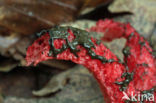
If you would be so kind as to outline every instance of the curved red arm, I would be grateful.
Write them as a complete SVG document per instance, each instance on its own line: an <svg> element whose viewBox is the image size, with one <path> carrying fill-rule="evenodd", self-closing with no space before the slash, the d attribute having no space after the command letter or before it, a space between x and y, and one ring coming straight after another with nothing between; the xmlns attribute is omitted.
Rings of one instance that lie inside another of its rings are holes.
<svg viewBox="0 0 156 103"><path fill-rule="evenodd" d="M101 43L98 43L96 39L95 39L91 37L86 38L90 41L84 42L82 41L78 39L78 40L80 42L74 42L77 38L81 37L81 36L85 38L84 31L82 32L76 32L75 33L75 29L71 28L66 29L65 28L63 32L58 31L57 32L55 28L51 31L50 29L48 32L43 33L43 35L35 41L32 45L28 47L26 57L27 65L29 65L33 63L35 65L42 61L49 59L71 60L72 61L76 63L84 65L87 68L91 71L99 83L106 102L109 103L125 103L126 100L122 98L124 96L123 91L129 96L133 91L133 93L137 93L148 92L151 88L155 88L151 91L155 96L156 94L155 90L156 82L156 77L155 58L150 54L146 54L152 50L148 44L144 39L139 39L145 41L145 45L136 50L135 45L130 43L130 44L126 43L130 48L131 46L130 53L125 59L126 62L128 66L127 66L119 61L117 57L108 49ZM111 34L112 31L112 35L112 36L106 36L111 39L113 39L113 33L114 34L119 32L119 35L115 36L115 38L117 37L121 37L122 35L126 33L125 37L129 37L131 33L130 29L134 30L130 25L126 25L119 23L116 24L113 24L113 26L108 28L106 27L107 31ZM139 62L136 58L132 61L127 58L133 57L137 55L136 52L138 49L141 53L144 50L147 57L143 58L143 55L139 54L139 56L141 59ZM137 34L138 33L133 31L136 36L133 37L129 40L133 42L137 39L141 37ZM60 34L66 35L65 37L67 38L61 38ZM54 55L56 50L57 51L60 50L62 51L58 53L55 53L58 55ZM90 43L94 46L89 47L89 43ZM121 25L121 27L117 28L116 27L116 26ZM104 23L105 26L105 22L102 22L101 27ZM138 66L133 66L133 63ZM64 47L63 51L60 49ZM106 32L104 28L102 32L104 31ZM75 47L74 43L75 44L78 43ZM113 30L114 26L115 28L114 31ZM98 30L92 29L93 30L97 31ZM134 43L137 44L140 46L138 43ZM148 52L146 48L148 48ZM77 28L76 30L79 31ZM55 36L52 35L55 34ZM86 39L83 40L86 41ZM126 68L129 67L129 69ZM53 33L51 32L54 31ZM104 38L105 40L105 35ZM77 52L72 52L75 51ZM51 54L53 55L48 55ZM148 73L143 73L146 72Z"/></svg>

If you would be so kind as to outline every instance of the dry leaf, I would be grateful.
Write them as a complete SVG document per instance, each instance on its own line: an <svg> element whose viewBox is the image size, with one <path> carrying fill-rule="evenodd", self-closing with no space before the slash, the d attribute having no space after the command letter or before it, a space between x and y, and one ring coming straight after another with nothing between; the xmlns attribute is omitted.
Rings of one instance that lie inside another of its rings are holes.
<svg viewBox="0 0 156 103"><path fill-rule="evenodd" d="M140 33L146 37L148 37L153 29L154 27L155 21L156 23L156 1L154 0L140 0L142 1L138 0L115 0L113 4L110 7L109 5L109 10L112 12L122 12L126 11L131 12L134 14L130 16L127 16L118 18L119 21L130 22L136 29Z"/></svg>
<svg viewBox="0 0 156 103"><path fill-rule="evenodd" d="M72 69L71 69L66 72L70 72L68 76L70 79L68 84L63 87L61 91L50 97L46 98L26 98L14 97L6 96L4 100L4 103L104 103L103 97L97 82L89 72L87 69L82 66L77 66Z"/></svg>
<svg viewBox="0 0 156 103"><path fill-rule="evenodd" d="M0 72L8 72L15 68L18 64L19 63L11 60L3 60L0 65Z"/></svg>
<svg viewBox="0 0 156 103"><path fill-rule="evenodd" d="M49 28L55 25L57 25L61 23L63 23L74 20L74 19L79 13L82 9L82 8L86 8L86 6L96 6L102 3L105 3L110 0L96 0L98 1L92 0L72 0L68 1L64 0L30 0L24 1L26 0L1 0L0 3L0 25L7 28L8 29L22 34L26 34L29 35L46 28Z"/></svg>
<svg viewBox="0 0 156 103"><path fill-rule="evenodd" d="M48 82L49 83L44 86L46 87L44 87L40 90L31 92L36 96L43 96L53 93L57 92L57 91L62 89L65 85L67 81L68 77L67 76L71 73L73 72L69 72L70 70L69 71L61 73L51 78L52 79Z"/></svg>

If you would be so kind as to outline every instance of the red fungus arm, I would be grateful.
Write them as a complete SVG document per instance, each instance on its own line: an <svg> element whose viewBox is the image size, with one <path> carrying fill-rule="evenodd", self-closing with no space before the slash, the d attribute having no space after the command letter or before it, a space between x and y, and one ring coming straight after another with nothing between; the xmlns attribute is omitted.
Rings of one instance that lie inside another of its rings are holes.
<svg viewBox="0 0 156 103"><path fill-rule="evenodd" d="M118 38L124 37L127 41L124 49L123 50L124 55L124 60L127 65L129 68L129 72L135 72L133 82L130 83L130 85L133 84L135 88L141 91L146 90L148 90L156 86L156 61L155 57L152 53L153 51L149 44L143 37L139 35L136 31L128 22L128 24L124 24L117 22L113 22L115 21L111 20L105 19L107 20L99 20L96 24L96 26L95 26L90 29L91 31L102 32L104 35L102 39L108 41ZM155 96L156 98L156 95Z"/></svg>
<svg viewBox="0 0 156 103"><path fill-rule="evenodd" d="M123 80L121 78L121 76L125 70L124 68L125 68L122 64L117 62L103 63L100 60L96 59L92 59L92 58L89 54L88 56L88 51L83 47L79 45L76 47L81 51L77 52L78 57L77 57L72 53L71 52L69 48L64 51L56 56L56 57L49 56L50 45L49 44L50 35L47 33L36 40L32 45L28 47L26 57L27 65L29 65L33 63L35 65L42 61L49 59L69 60L70 60L78 64L80 64L84 66L89 69L97 80L98 81L104 96L107 103L116 103L118 100L118 103L122 103L123 101L122 102L123 93L119 90L120 86L115 84L115 81L119 80ZM96 54L104 57L108 59L113 59L116 61L118 61L117 57L108 49L101 43L100 44L96 44L96 40L92 38L92 42L93 42L95 46L96 47L91 49L96 53ZM54 47L59 49L60 48L62 47L63 43L67 43L63 40L59 39L55 39L54 43ZM70 32L70 38L67 39L73 38L73 33Z"/></svg>
<svg viewBox="0 0 156 103"><path fill-rule="evenodd" d="M155 81L155 66L151 68L148 70L148 74L144 76L144 75L141 74L143 73L138 71L141 69L134 69L134 68L127 70L125 66L126 65L121 64L115 55L101 43L99 45L94 38L88 38L88 40L91 40L94 45L95 46L91 48L92 51L89 50L88 45L89 42L84 45L80 42L76 47L79 51L75 53L72 52L75 50L73 47L68 48L66 45L70 46L72 45L67 42L71 42L76 39L75 36L77 36L73 31L72 29L67 29L69 30L63 31L62 33L67 32L68 36L66 40L58 37L60 36L56 34L55 40L53 40L53 48L52 55L48 55L52 53L48 52L51 50L51 42L49 45L49 41L50 41L52 36L51 32L44 33L44 35L39 38L30 46L28 48L26 57L27 65L29 65L33 63L35 65L42 61L49 59L50 59L70 60L76 63L84 65L87 68L92 72L94 76L97 80L98 81L105 99L107 103L124 103L125 101L126 100L122 100L123 94L122 90L129 95L133 92L134 93L141 93L146 90L155 85L154 83L147 87L150 82L146 81L147 82L141 81L141 77L142 75L145 81L145 77L149 79L152 79L152 81ZM117 38L122 36L126 26L122 25L121 27L114 29L119 31L120 29L124 28L123 31L120 31L118 36L116 36ZM55 54L54 50L62 48L66 48L60 53L59 53L55 56L54 57L53 53ZM148 69L145 69L145 66L137 66L142 69L143 69L143 72ZM100 57L104 57L107 61L105 62L101 61ZM110 32L117 32L112 30L111 28L111 31L109 31L113 38L113 33ZM83 36L83 37L87 36L80 32L79 34ZM134 79L131 73L132 71L134 74ZM118 26L115 24L111 26L113 27ZM109 40L112 40L108 35L107 38L110 38ZM100 56L99 58L95 58L96 56ZM61 32L56 31L61 34ZM132 29L133 28L129 28L127 29ZM91 53L94 52L93 54ZM127 89L124 88L126 87ZM128 34L128 30L127 31Z"/></svg>

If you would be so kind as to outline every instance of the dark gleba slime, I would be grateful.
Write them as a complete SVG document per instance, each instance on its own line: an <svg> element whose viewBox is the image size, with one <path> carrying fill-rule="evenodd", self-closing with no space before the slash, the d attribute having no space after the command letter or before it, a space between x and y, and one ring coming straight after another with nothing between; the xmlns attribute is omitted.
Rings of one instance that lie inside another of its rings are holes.
<svg viewBox="0 0 156 103"><path fill-rule="evenodd" d="M84 48L88 50L88 54L93 58L91 59L98 59L102 61L103 62L113 62L113 59L110 59L108 60L102 56L96 55L91 49L91 48L95 48L94 43L90 40L92 39L87 39L90 38L89 32L88 32L84 30L79 29L71 27L63 27L57 26L49 30L44 31L46 30L40 31L42 32L38 34L39 37L45 33L47 32L50 35L49 44L51 48L49 54L50 57L53 53L54 58L55 56L56 58L57 54L61 53L68 48L70 48L70 51L76 56L78 55L76 54L79 50L76 47L79 45L83 46ZM55 39L62 39L66 41L66 44L63 45L61 49L55 49L54 44L55 43L53 43ZM68 36L71 34L67 32L71 29L75 37L74 40L70 42L68 39Z"/></svg>
<svg viewBox="0 0 156 103"><path fill-rule="evenodd" d="M121 63L119 59L107 48L100 42L94 38L90 37L89 32L75 28L71 27L60 27L58 26L51 29L42 31L43 32L38 33L39 38L30 46L28 48L26 57L27 65L34 63L34 65L38 64L39 62L44 61L48 59L69 60L82 65L89 69L89 70L94 76L97 80L99 84L103 94L106 103L130 103L134 101L130 100L126 100L121 98L124 96L123 92L130 96L132 92L138 94L150 94L156 97L156 93L155 89L156 83L156 62L155 58L152 54L153 51L146 40L142 37L128 24L124 24L112 21L113 20L104 20L98 21L96 25L89 30L92 31L101 32L105 34L102 40L111 40L117 38L123 37L127 39L127 42L124 50L123 51L125 58L124 59L125 63ZM138 102L151 103L151 101L145 99L141 101L135 101ZM153 98L153 101L156 101L156 98ZM140 42L144 42L143 46Z"/></svg>

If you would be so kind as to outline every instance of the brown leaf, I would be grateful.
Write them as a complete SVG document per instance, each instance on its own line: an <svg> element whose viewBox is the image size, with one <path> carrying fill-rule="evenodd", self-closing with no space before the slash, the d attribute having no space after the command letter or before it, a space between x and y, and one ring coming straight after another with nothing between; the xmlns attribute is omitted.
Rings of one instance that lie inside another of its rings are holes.
<svg viewBox="0 0 156 103"><path fill-rule="evenodd" d="M74 20L77 15L78 15L80 11L89 6L93 6L94 7L100 4L103 4L111 0L68 0L70 1L64 0L20 0L1 0L0 3L0 25L7 28L7 29L20 33L29 35L46 28L49 28L55 25L57 25L61 23L63 23Z"/></svg>
<svg viewBox="0 0 156 103"><path fill-rule="evenodd" d="M45 87L38 91L32 92L36 95L39 96L43 96L51 93L55 93L57 91L61 89L61 91L59 92L54 96L48 99L48 101L52 103L88 103L102 103L104 102L103 97L99 88L97 82L89 72L87 69L82 66L78 65L73 68L68 70L53 77L52 77L50 81ZM47 100L47 99L40 99L38 100L42 103L48 103ZM68 80L68 82L64 82L67 80ZM67 85L64 85L65 84Z"/></svg>
<svg viewBox="0 0 156 103"><path fill-rule="evenodd" d="M63 87L61 91L54 95L47 98L48 97L44 98L23 98L17 97L5 96L4 101L4 103L104 103L103 97L97 82L96 81L86 68L85 68L82 66L78 66L74 68L67 71L67 72L71 72L70 73L68 76L70 79L68 84Z"/></svg>
<svg viewBox="0 0 156 103"><path fill-rule="evenodd" d="M49 27L49 25L43 21L39 20L34 17L31 17L23 13L21 12L23 11L18 11L18 9L6 7L7 6L1 6L0 9L0 25L9 29L16 32L24 34L30 34L34 33L38 30Z"/></svg>
<svg viewBox="0 0 156 103"><path fill-rule="evenodd" d="M3 1L0 1L1 6L0 9L0 25L10 29L11 30L24 34L31 34L36 32L42 29L50 27L63 22L71 21L75 15L77 11L78 8L74 4L74 0L73 1L73 2L69 2L54 0L55 1L47 0L43 1L33 0L29 1L21 0L22 1L16 0L15 1L9 0L5 0L7 1L1 0ZM71 4L72 6L69 5ZM66 7L65 5L66 3Z"/></svg>
<svg viewBox="0 0 156 103"><path fill-rule="evenodd" d="M10 71L18 65L18 62L12 61L14 60L6 59L8 60L3 60L0 64L0 72L9 72Z"/></svg>
<svg viewBox="0 0 156 103"><path fill-rule="evenodd" d="M40 90L31 92L34 94L32 95L39 96L43 96L53 93L57 92L59 90L63 89L63 88L65 85L68 77L66 76L68 75L72 72L69 72L70 70L69 71L61 73L51 78L51 80L44 86L46 87L44 87Z"/></svg>

